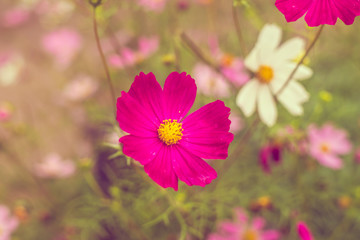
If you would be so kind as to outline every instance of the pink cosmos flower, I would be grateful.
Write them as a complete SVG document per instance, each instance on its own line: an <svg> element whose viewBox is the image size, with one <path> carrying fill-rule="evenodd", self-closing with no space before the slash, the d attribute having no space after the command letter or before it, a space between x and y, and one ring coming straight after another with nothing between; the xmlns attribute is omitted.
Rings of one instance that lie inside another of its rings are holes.
<svg viewBox="0 0 360 240"><path fill-rule="evenodd" d="M35 164L35 166L34 171L37 176L43 178L65 178L69 177L74 174L75 170L76 170L75 165L72 161L68 160L62 160L62 159L59 155L55 153L51 153L46 156L42 162Z"/></svg>
<svg viewBox="0 0 360 240"><path fill-rule="evenodd" d="M304 222L300 222L297 224L298 234L301 239L302 240L312 240L314 239L309 228L308 227Z"/></svg>
<svg viewBox="0 0 360 240"><path fill-rule="evenodd" d="M214 70L206 65L201 63L197 63L199 64L196 64L193 70L193 74L196 80L196 83L198 87L198 91L203 94L207 96L211 96L219 98L229 97L231 93L230 91L230 87L225 78Z"/></svg>
<svg viewBox="0 0 360 240"><path fill-rule="evenodd" d="M28 10L21 8L15 8L13 9L8 10L3 14L2 19L2 25L6 27L15 27L20 25L27 21L29 19L30 15Z"/></svg>
<svg viewBox="0 0 360 240"><path fill-rule="evenodd" d="M309 126L308 131L309 148L310 154L313 157L321 164L327 167L334 169L338 169L342 168L342 160L336 155L340 155L349 153L351 149L351 144L347 138L347 134L344 130L336 129L333 125L329 124L325 124L322 128L317 128L313 125Z"/></svg>
<svg viewBox="0 0 360 240"><path fill-rule="evenodd" d="M130 135L121 137L119 141L123 144L123 153L128 156L140 162L144 167L145 172L158 184L164 188L171 187L176 191L178 187L178 178L190 186L197 185L204 187L217 177L216 171L202 159L226 159L228 155L228 147L233 139L233 134L229 133L230 122L229 118L230 108L225 107L224 103L218 100L204 106L186 117L195 100L197 88L194 80L184 72L182 73L173 72L167 77L163 90L157 81L153 73L146 74L140 73L135 79L128 93L123 91L117 102L117 120L121 129Z"/></svg>
<svg viewBox="0 0 360 240"><path fill-rule="evenodd" d="M164 8L166 4L167 0L137 0L138 4L148 11L152 11L159 12L163 11Z"/></svg>
<svg viewBox="0 0 360 240"><path fill-rule="evenodd" d="M264 219L260 217L256 217L250 222L247 215L243 209L237 208L235 211L235 218L234 222L226 221L222 222L218 227L218 232L210 234L207 239L210 240L276 240L280 238L280 233L276 230L264 230L265 223L266 223Z"/></svg>
<svg viewBox="0 0 360 240"><path fill-rule="evenodd" d="M10 240L12 234L18 226L19 222L17 218L13 216L11 216L10 211L8 207L4 205L0 205L0 240Z"/></svg>
<svg viewBox="0 0 360 240"><path fill-rule="evenodd" d="M120 50L120 54L116 53L113 53L109 55L108 59L110 66L117 68L123 68L127 66L132 66L143 61L147 58L149 57L156 52L159 46L159 42L158 37L141 37L138 41L138 49L136 50L130 49L132 48L125 47Z"/></svg>
<svg viewBox="0 0 360 240"><path fill-rule="evenodd" d="M58 67L63 69L68 67L80 49L82 45L82 38L78 32L72 29L62 28L49 33L44 36L42 40L42 43L44 50L53 56Z"/></svg>
<svg viewBox="0 0 360 240"><path fill-rule="evenodd" d="M275 4L279 11L284 14L287 22L291 22L295 21L301 17L305 14L305 20L310 27L313 27L325 24L334 25L339 17L346 25L353 24L355 17L360 15L360 0L276 0Z"/></svg>
<svg viewBox="0 0 360 240"><path fill-rule="evenodd" d="M232 55L222 52L219 46L218 41L216 38L210 38L209 40L209 44L211 52L218 64L219 64L221 73L231 82L236 86L238 87L243 85L250 80L250 78L247 72L243 61L241 58L232 56Z"/></svg>

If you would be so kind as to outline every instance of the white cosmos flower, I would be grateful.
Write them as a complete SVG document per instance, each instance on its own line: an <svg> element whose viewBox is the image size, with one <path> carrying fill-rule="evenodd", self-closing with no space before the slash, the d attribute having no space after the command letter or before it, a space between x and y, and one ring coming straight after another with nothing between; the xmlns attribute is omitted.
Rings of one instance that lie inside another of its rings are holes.
<svg viewBox="0 0 360 240"><path fill-rule="evenodd" d="M254 73L254 77L247 83L243 87L240 91L236 99L236 103L247 117L252 115L257 108L260 118L266 125L271 126L275 124L277 117L277 110L274 98L275 94L277 98L290 113L297 116L303 114L303 109L302 104L309 99L309 95L302 85L296 81L308 78L312 76L312 70L304 65L301 65L291 80L282 91L278 94L280 90L297 64L294 60L305 51L305 41L298 37L288 40L279 47L281 41L282 33L280 28L273 24L266 24L263 28L260 33L258 40L253 49L244 61L246 67Z"/></svg>

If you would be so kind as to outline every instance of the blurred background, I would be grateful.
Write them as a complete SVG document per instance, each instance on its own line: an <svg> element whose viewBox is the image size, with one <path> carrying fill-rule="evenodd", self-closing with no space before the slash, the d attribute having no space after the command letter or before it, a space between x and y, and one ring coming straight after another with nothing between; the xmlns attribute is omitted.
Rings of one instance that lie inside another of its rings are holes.
<svg viewBox="0 0 360 240"><path fill-rule="evenodd" d="M288 24L271 1L251 0L245 1L215 0L103 0L97 8L94 18L94 8L87 0L1 0L0 7L0 173L3 178L0 188L0 213L0 239L54 239L58 240L71 239L208 239L224 221L237 221L233 209L242 209L249 222L240 222L241 228L252 229L251 218L261 218L266 224L264 229L272 229L280 235L279 239L300 239L296 225L299 221L306 222L316 239L358 239L360 232L360 188L359 115L360 45L359 20L347 27L340 21L334 26L326 26L319 40L304 62L314 71L313 76L302 83L310 94L310 100L304 104L304 116L292 117L280 104L277 124L271 128L259 123L255 129L251 128L255 117L246 118L235 104L235 97L241 86L233 86L231 81L216 71L217 67L240 64L234 68L233 77L250 75L241 62L253 47L263 24L274 23L283 29L283 41L295 37L302 37L308 44L316 33L317 28L309 28L303 20ZM178 192L157 186L145 173L139 164L122 154L118 140L124 133L119 129L114 116L114 100L111 94L94 30L94 19L97 24L98 36L109 70L116 97L128 90L135 76L140 72L153 72L162 85L171 71L187 72L197 80L198 94L192 111L216 99L222 99L232 110L232 131L236 136L229 149L230 159L210 162L218 173L218 178L204 188L180 183ZM351 151L342 156L343 168L335 170L322 166L306 151L307 129L312 124L319 126L329 124L345 131L352 146ZM272 240L259 233L240 237L244 240ZM264 147L270 147L273 160L263 161ZM7 215L18 222L12 227L6 226ZM220 77L224 83L216 83Z"/></svg>

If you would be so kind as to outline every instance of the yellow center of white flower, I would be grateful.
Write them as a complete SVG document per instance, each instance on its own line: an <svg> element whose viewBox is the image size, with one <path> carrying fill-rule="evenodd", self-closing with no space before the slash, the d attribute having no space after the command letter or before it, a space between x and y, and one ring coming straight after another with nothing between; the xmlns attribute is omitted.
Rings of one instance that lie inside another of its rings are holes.
<svg viewBox="0 0 360 240"><path fill-rule="evenodd" d="M330 146L326 143L322 143L320 146L320 148L323 153L327 153L330 152Z"/></svg>
<svg viewBox="0 0 360 240"><path fill-rule="evenodd" d="M274 74L273 69L269 66L265 65L261 65L258 70L255 74L257 79L261 82L267 84L271 82L274 76Z"/></svg>
<svg viewBox="0 0 360 240"><path fill-rule="evenodd" d="M240 240L258 240L258 238L257 233L253 230L249 229L247 230L246 230L244 234L242 235L244 236L241 236Z"/></svg>
<svg viewBox="0 0 360 240"><path fill-rule="evenodd" d="M182 127L182 123L178 123L177 120L167 119L169 120L163 120L163 123L161 123L157 131L158 131L158 135L161 141L163 141L165 144L170 145L176 144L181 139L183 135L182 133L183 129Z"/></svg>

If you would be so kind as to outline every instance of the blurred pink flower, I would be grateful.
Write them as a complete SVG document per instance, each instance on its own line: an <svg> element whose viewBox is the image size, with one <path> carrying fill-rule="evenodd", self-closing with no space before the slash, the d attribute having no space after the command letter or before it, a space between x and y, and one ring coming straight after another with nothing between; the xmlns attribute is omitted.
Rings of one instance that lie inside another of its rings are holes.
<svg viewBox="0 0 360 240"><path fill-rule="evenodd" d="M213 38L209 38L209 44L210 50L216 61L220 67L220 70L225 77L236 86L239 87L243 85L247 82L248 82L250 78L248 74L243 61L241 58L232 56L232 55L222 52L219 46L217 38L211 37Z"/></svg>
<svg viewBox="0 0 360 240"><path fill-rule="evenodd" d="M0 205L0 240L10 240L11 238L12 233L15 231L19 224L19 222L17 218L11 215L10 211L8 207L4 205Z"/></svg>
<svg viewBox="0 0 360 240"><path fill-rule="evenodd" d="M0 122L7 121L11 117L13 110L13 106L8 102L0 102Z"/></svg>
<svg viewBox="0 0 360 240"><path fill-rule="evenodd" d="M69 83L66 86L63 91L63 94L65 98L71 101L81 101L87 98L93 94L95 93L98 88L98 84L91 76L85 75L79 75Z"/></svg>
<svg viewBox="0 0 360 240"><path fill-rule="evenodd" d="M21 8L14 8L6 11L5 12L2 17L2 25L6 27L15 27L20 25L27 21L29 19L30 15L29 11L25 9Z"/></svg>
<svg viewBox="0 0 360 240"><path fill-rule="evenodd" d="M72 29L66 28L62 28L51 32L45 35L42 40L42 43L44 50L53 56L58 67L63 69L68 67L76 55L79 51L82 45L82 38L78 32Z"/></svg>
<svg viewBox="0 0 360 240"><path fill-rule="evenodd" d="M137 0L137 3L145 9L149 11L162 12L168 0Z"/></svg>
<svg viewBox="0 0 360 240"><path fill-rule="evenodd" d="M62 160L62 159L59 155L55 153L51 153L46 156L42 162L36 163L34 168L34 172L38 177L45 178L66 178L74 174L74 173L76 169L75 165L72 161L68 160Z"/></svg>
<svg viewBox="0 0 360 240"><path fill-rule="evenodd" d="M280 233L276 230L264 230L265 224L266 224L265 219L259 217L255 217L251 222L243 209L237 208L235 211L235 219L233 222L227 221L222 221L218 227L218 232L210 234L207 239L210 240L271 240L276 240L280 238Z"/></svg>
<svg viewBox="0 0 360 240"><path fill-rule="evenodd" d="M6 86L10 85L15 82L18 78L24 66L24 61L23 57L19 54L14 52L6 52L0 53L0 85Z"/></svg>
<svg viewBox="0 0 360 240"><path fill-rule="evenodd" d="M143 61L147 58L149 57L156 52L159 46L159 42L158 37L154 36L155 37L148 37L150 38L143 37L139 38L138 43L138 49L136 50L130 49L132 48L125 47L120 50L120 54L116 53L110 53L108 56L109 65L115 68L123 68L127 66L132 66Z"/></svg>
<svg viewBox="0 0 360 240"><path fill-rule="evenodd" d="M173 72L166 79L163 89L157 81L153 73L145 74L141 72L135 79L127 93L123 91L121 96L117 100L117 120L121 129L130 134L120 138L123 148L123 153L144 165L145 172L159 185L164 188L171 187L176 191L178 187L178 179L190 186L195 185L204 187L217 177L216 171L202 159L226 159L228 155L228 148L233 139L233 134L229 133L230 121L228 117L230 113L230 108L226 107L222 101L218 100L204 106L191 114L187 115L195 100L197 88L194 80L189 74Z"/></svg>
<svg viewBox="0 0 360 240"><path fill-rule="evenodd" d="M312 240L314 239L309 228L308 227L304 222L298 222L297 226L298 234L301 240Z"/></svg>
<svg viewBox="0 0 360 240"><path fill-rule="evenodd" d="M308 131L309 148L310 154L313 157L321 164L327 167L334 169L338 169L342 168L343 164L341 159L337 155L341 155L349 153L351 150L352 145L347 138L347 134L344 130L336 129L333 125L329 124L325 124L322 128L318 128L313 125L309 126Z"/></svg>
<svg viewBox="0 0 360 240"><path fill-rule="evenodd" d="M243 119L237 114L233 112L231 112L229 118L229 119L231 122L230 129L229 131L234 134L236 134L242 130L244 126Z"/></svg>
<svg viewBox="0 0 360 240"><path fill-rule="evenodd" d="M271 160L276 163L279 163L282 159L282 148L280 144L272 143L268 143L268 144L264 146L260 149L259 156L259 161L262 168L265 173L270 173L271 171L270 164L270 160Z"/></svg>
<svg viewBox="0 0 360 240"><path fill-rule="evenodd" d="M230 87L224 77L211 68L204 64L200 63L196 64L193 70L193 74L198 88L198 92L199 92L207 96L211 96L213 97L220 98L229 97L230 95Z"/></svg>
<svg viewBox="0 0 360 240"><path fill-rule="evenodd" d="M275 4L279 11L285 15L287 22L292 22L297 20L305 14L305 20L310 27L313 27L325 24L334 25L337 21L338 17L347 25L353 24L355 17L360 15L360 0L276 0Z"/></svg>
<svg viewBox="0 0 360 240"><path fill-rule="evenodd" d="M355 152L355 161L356 163L360 163L360 148L358 148Z"/></svg>

